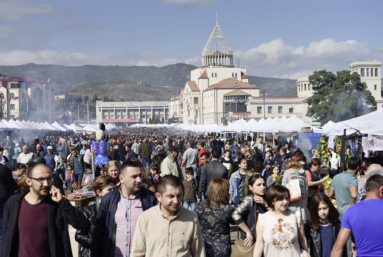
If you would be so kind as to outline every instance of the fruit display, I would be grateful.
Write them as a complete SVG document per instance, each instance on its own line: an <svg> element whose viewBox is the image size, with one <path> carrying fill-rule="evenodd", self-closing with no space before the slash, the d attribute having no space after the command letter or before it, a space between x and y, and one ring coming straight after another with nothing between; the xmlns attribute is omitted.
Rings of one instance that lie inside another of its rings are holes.
<svg viewBox="0 0 383 257"><path fill-rule="evenodd" d="M319 141L317 146L318 158L324 162L325 164L329 163L329 161L331 157L331 155L328 149L328 145L327 140L325 136L322 136Z"/></svg>
<svg viewBox="0 0 383 257"><path fill-rule="evenodd" d="M338 155L340 155L341 154L342 142L341 138L337 136L336 135L333 141L337 143L337 144L334 150L335 150Z"/></svg>

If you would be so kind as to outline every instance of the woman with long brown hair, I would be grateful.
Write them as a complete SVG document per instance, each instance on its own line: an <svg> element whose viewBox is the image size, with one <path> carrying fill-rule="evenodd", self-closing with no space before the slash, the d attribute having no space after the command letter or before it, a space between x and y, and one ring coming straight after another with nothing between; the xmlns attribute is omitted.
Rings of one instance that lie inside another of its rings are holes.
<svg viewBox="0 0 383 257"><path fill-rule="evenodd" d="M320 193L315 195L311 200L310 209L310 221L305 226L305 232L308 243L310 247L310 257L330 257L333 246L336 240L339 233L341 227L341 223L339 219L339 214L337 210L331 202L329 198L324 194ZM347 256L347 251L343 251L343 256Z"/></svg>
<svg viewBox="0 0 383 257"><path fill-rule="evenodd" d="M229 204L229 180L216 178L211 181L207 191L208 199L203 202L199 202L195 211L198 217L204 239L205 245L206 256L225 257L229 257L231 253L230 236L230 223L232 223L232 214L234 210L234 206Z"/></svg>

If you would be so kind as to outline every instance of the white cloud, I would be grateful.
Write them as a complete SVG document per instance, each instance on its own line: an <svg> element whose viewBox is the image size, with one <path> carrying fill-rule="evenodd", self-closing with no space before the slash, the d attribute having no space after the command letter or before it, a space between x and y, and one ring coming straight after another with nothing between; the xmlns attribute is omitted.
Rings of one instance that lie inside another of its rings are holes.
<svg viewBox="0 0 383 257"><path fill-rule="evenodd" d="M373 60L382 58L382 48L370 49L367 43L350 40L338 42L332 39L324 39L320 41L311 42L308 46L289 46L285 44L281 38L279 38L245 51L240 50L236 50L234 54L236 58L240 58L241 65L247 68L248 74L269 77L296 78L302 76L309 76L313 71L325 69L332 71L337 71L347 69L352 60Z"/></svg>
<svg viewBox="0 0 383 257"><path fill-rule="evenodd" d="M178 5L184 7L188 7L201 8L208 7L216 3L219 0L158 0L164 3L174 5Z"/></svg>
<svg viewBox="0 0 383 257"><path fill-rule="evenodd" d="M47 4L31 4L21 0L0 0L0 19L8 21L14 21L25 20L30 18L35 15L48 14L54 13L58 11L52 6Z"/></svg>
<svg viewBox="0 0 383 257"><path fill-rule="evenodd" d="M283 40L279 38L250 49L245 51L237 49L234 53L234 59L240 58L240 67L247 67L247 74L265 77L274 77L295 79L299 77L311 75L313 71L326 69L334 72L347 69L352 60L364 61L367 60L383 60L383 45L374 49L370 49L367 43L359 42L352 40L337 42L332 39L324 39L320 41L311 42L308 46L289 46L285 44ZM132 65L143 66L148 66L153 65L159 67L176 63L186 63L201 67L201 56L197 56L185 59L170 58L160 53L150 51L138 54L134 54L125 52L102 55L91 55L80 52L67 53L50 50L41 50L37 51L18 49L20 50L0 51L0 65L17 65L29 63L44 64L53 64L74 66L79 65L115 65L128 66Z"/></svg>

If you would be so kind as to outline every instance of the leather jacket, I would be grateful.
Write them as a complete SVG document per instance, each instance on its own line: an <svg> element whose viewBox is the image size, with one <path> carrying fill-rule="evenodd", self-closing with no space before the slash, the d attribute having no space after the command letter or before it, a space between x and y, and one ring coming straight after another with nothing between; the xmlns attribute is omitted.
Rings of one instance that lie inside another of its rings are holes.
<svg viewBox="0 0 383 257"><path fill-rule="evenodd" d="M97 204L92 204L94 205L84 207L83 212L86 217L90 222L87 227L84 228L80 230L77 230L75 235L75 239L80 245L80 256L83 257L90 257L91 255L91 251L90 247L91 247L93 231L93 227L94 227L97 214Z"/></svg>
<svg viewBox="0 0 383 257"><path fill-rule="evenodd" d="M238 225L243 222L247 225L253 235L254 241L255 243L256 230L255 232L256 223L256 219L257 215L255 213L253 195L247 195L243 200L235 209L232 215L232 218L234 222ZM262 205L258 204L256 206L256 211L258 214L262 214L266 212L266 210ZM246 237L246 233L240 229L239 228L240 233L240 237L241 239L245 239Z"/></svg>
<svg viewBox="0 0 383 257"><path fill-rule="evenodd" d="M305 226L305 232L308 243L310 250L310 256L315 257L321 257L322 255L321 234L319 229L313 230L307 223ZM337 221L333 226L332 224L333 229L334 239L334 245L335 243L341 227L341 223L338 219ZM344 250L342 256L345 257L347 256L347 251Z"/></svg>

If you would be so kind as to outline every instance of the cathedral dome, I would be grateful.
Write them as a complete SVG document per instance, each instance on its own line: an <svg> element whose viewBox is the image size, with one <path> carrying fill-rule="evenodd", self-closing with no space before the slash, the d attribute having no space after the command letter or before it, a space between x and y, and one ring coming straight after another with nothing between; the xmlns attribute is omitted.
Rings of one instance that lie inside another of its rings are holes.
<svg viewBox="0 0 383 257"><path fill-rule="evenodd" d="M226 39L219 26L217 23L209 39L202 52L202 60L203 66L226 66L233 67L233 51Z"/></svg>

